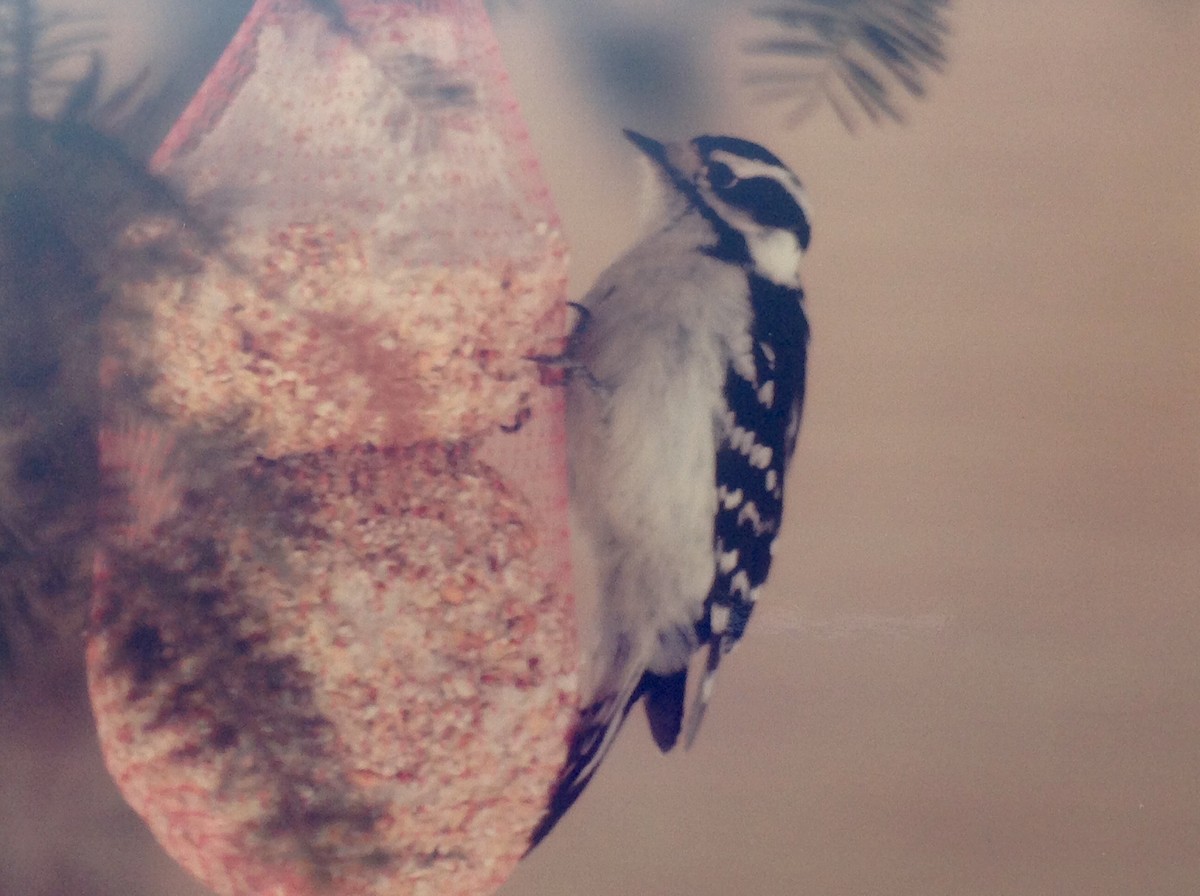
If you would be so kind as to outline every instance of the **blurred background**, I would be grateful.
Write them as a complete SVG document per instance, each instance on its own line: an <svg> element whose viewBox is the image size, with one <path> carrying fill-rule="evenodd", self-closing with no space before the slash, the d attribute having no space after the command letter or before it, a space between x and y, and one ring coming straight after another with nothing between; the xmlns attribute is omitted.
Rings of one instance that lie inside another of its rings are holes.
<svg viewBox="0 0 1200 896"><path fill-rule="evenodd" d="M638 187L635 154L619 133L626 125L666 139L713 131L756 139L789 162L812 194L814 234L804 278L813 333L809 397L772 578L743 643L725 665L702 735L691 752L660 756L636 718L576 807L500 892L505 896L856 894L1193 894L1200 891L1200 248L1200 5L1190 0L1043 0L1039 2L922 4L947 24L941 69L920 68L925 97L888 93L898 118L785 79L775 101L758 101L753 79L812 59L766 52L780 27L739 4L712 0L498 0L489 8L572 250L572 298L631 242ZM206 892L164 857L105 777L70 649L0 680L0 896L197 896ZM240 0L81 0L42 7L95 16L106 64L100 95L144 72L147 103L121 132L133 154L151 151L224 46L248 5Z"/></svg>

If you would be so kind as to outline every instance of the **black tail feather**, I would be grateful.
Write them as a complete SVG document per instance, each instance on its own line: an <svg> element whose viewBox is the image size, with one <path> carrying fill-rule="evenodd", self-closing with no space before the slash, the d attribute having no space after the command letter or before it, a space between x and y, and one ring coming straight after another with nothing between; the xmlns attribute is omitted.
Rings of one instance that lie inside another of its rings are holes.
<svg viewBox="0 0 1200 896"><path fill-rule="evenodd" d="M531 834L526 854L538 845L574 803L591 779L597 765L593 765L593 760L604 743L609 717L607 701L598 701L581 711L572 736L566 761L555 783L545 812ZM617 725L621 725L628 712L628 706ZM584 772L591 765L591 770Z"/></svg>
<svg viewBox="0 0 1200 896"><path fill-rule="evenodd" d="M650 672L644 674L639 691L645 695L644 707L653 737L660 750L665 753L672 749L680 734L684 713L687 673L687 668L663 677Z"/></svg>
<svg viewBox="0 0 1200 896"><path fill-rule="evenodd" d="M673 746L679 735L682 723L687 669L664 676L645 672L617 719L613 721L612 698L596 701L581 711L572 736L567 758L551 793L546 810L531 834L527 853L539 844L575 802L593 776L605 751L611 747L616 737L606 737L609 727L614 724L618 730L635 704L645 696L645 707L651 731L659 748L665 752Z"/></svg>

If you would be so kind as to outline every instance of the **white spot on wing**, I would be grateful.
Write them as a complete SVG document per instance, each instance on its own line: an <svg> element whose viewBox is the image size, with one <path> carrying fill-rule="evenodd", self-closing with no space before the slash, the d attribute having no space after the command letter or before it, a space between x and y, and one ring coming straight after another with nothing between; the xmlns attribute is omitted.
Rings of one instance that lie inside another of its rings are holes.
<svg viewBox="0 0 1200 896"><path fill-rule="evenodd" d="M730 617L730 608L726 605L714 603L711 608L710 613L710 625L711 631L715 634L722 634L727 630Z"/></svg>
<svg viewBox="0 0 1200 896"><path fill-rule="evenodd" d="M738 513L737 520L737 525L749 524L756 535L762 535L775 531L775 523L763 520L756 504L752 501L747 501Z"/></svg>
<svg viewBox="0 0 1200 896"><path fill-rule="evenodd" d="M740 488L733 490L728 489L728 487L721 485L717 489L718 498L724 510L731 510L737 507L741 503L744 498L744 491Z"/></svg>
<svg viewBox="0 0 1200 896"><path fill-rule="evenodd" d="M769 408L773 406L775 394L774 380L768 380L761 385L758 390L757 395L758 400L764 407Z"/></svg>
<svg viewBox="0 0 1200 896"><path fill-rule="evenodd" d="M736 549L729 551L721 551L718 556L718 569L723 574L727 574L733 571L737 566L739 559L739 553Z"/></svg>
<svg viewBox="0 0 1200 896"><path fill-rule="evenodd" d="M743 569L732 576L730 589L732 593L738 594L744 599L753 601L752 588L747 574Z"/></svg>

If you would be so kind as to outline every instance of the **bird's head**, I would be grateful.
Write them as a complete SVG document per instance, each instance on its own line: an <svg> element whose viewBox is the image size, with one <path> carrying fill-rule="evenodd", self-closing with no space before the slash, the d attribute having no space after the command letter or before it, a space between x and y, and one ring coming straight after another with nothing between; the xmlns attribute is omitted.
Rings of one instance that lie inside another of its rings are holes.
<svg viewBox="0 0 1200 896"><path fill-rule="evenodd" d="M705 217L716 233L717 243L711 250L715 256L740 263L767 279L788 286L798 285L798 267L801 254L808 248L811 234L805 194L799 180L778 157L754 142L727 136L699 136L685 143L662 143L628 129L625 134L650 160L668 219L693 211Z"/></svg>

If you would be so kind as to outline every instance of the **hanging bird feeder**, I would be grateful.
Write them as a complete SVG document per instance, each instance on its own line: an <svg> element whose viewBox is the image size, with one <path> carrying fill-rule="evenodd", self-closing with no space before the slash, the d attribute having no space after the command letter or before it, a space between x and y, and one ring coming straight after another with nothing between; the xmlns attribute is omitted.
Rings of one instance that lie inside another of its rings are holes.
<svg viewBox="0 0 1200 896"><path fill-rule="evenodd" d="M106 486L88 660L90 689L106 760L123 793L172 856L220 894L485 894L502 882L522 855L562 760L575 706L576 644L567 565L565 475L558 398L526 358L561 332L566 252L481 3L260 0L152 162L195 214L144 216L122 233L123 257L169 258L170 262L110 272L119 293L104 322L102 465Z"/></svg>

